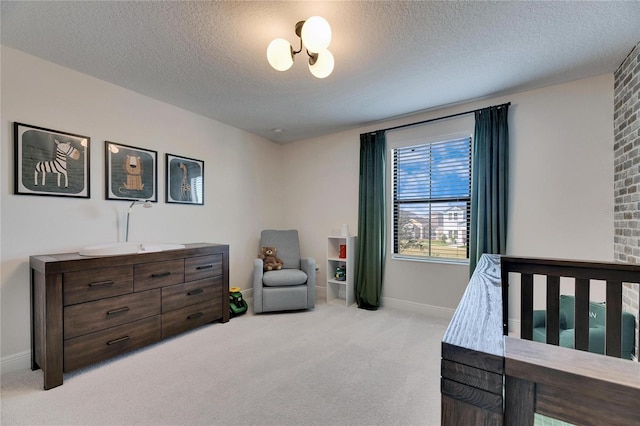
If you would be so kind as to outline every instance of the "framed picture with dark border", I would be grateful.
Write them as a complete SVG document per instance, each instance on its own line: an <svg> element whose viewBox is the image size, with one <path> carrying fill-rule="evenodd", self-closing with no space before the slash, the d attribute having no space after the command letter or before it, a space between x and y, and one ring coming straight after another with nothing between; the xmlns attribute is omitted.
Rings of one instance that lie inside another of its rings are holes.
<svg viewBox="0 0 640 426"><path fill-rule="evenodd" d="M14 193L21 195L38 195L83 198L90 198L90 138L86 136L70 133L14 122Z"/></svg>
<svg viewBox="0 0 640 426"><path fill-rule="evenodd" d="M166 153L166 202L169 203L204 205L204 161L194 159Z"/></svg>
<svg viewBox="0 0 640 426"><path fill-rule="evenodd" d="M147 200L157 203L157 152L155 151L121 144L115 142L105 141L105 200Z"/></svg>

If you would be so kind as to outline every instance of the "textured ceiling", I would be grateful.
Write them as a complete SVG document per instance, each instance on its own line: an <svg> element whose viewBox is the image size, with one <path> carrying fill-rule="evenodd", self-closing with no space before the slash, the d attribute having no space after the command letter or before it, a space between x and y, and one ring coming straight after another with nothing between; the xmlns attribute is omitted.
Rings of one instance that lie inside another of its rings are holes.
<svg viewBox="0 0 640 426"><path fill-rule="evenodd" d="M517 1L499 2L375 1L311 1L289 2L261 1L191 1L169 2L89 1L1 2L1 40L2 44L278 142L288 142L309 138L463 101L488 97L613 72L640 38L640 2L561 2ZM333 74L325 80L313 78L301 57L288 72L273 71L266 59L266 47L273 38L284 37L296 46L295 23L314 15L324 16L332 26L333 38L330 48L337 62Z"/></svg>

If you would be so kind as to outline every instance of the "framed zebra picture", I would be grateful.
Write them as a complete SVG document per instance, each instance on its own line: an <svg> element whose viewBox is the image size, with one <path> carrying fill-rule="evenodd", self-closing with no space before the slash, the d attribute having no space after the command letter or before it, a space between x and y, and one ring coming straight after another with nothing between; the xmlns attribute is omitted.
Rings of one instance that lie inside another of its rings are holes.
<svg viewBox="0 0 640 426"><path fill-rule="evenodd" d="M204 161L194 159L166 153L166 202L169 203L204 205Z"/></svg>
<svg viewBox="0 0 640 426"><path fill-rule="evenodd" d="M106 172L105 181L105 199L110 200L145 200L157 202L157 152L155 151L126 145L113 142L105 141L105 168Z"/></svg>
<svg viewBox="0 0 640 426"><path fill-rule="evenodd" d="M90 137L14 122L14 193L21 195L39 195L84 198L90 198Z"/></svg>

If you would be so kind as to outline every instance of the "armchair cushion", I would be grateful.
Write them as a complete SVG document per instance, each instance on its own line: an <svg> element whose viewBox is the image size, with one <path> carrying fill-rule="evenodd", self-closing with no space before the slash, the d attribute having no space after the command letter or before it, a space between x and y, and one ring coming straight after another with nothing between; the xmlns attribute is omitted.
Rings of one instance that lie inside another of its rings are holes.
<svg viewBox="0 0 640 426"><path fill-rule="evenodd" d="M262 281L264 286L272 287L273 286L288 286L305 284L308 278L306 273L298 269L283 269L281 270L264 272Z"/></svg>

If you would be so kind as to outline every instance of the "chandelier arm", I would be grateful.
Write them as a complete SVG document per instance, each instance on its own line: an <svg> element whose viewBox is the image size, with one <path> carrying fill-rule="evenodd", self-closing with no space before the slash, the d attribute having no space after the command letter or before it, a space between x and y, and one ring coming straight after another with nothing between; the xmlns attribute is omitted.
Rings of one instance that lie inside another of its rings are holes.
<svg viewBox="0 0 640 426"><path fill-rule="evenodd" d="M311 53L307 50L306 49L307 54L309 57L309 65L313 65L317 62L319 54L317 53Z"/></svg>
<svg viewBox="0 0 640 426"><path fill-rule="evenodd" d="M300 48L296 51L293 50L293 47L292 50L292 57L301 52L303 48L303 42L301 34L302 28L303 24L304 26L305 21L300 21L296 23L295 28L295 34L299 37L300 41Z"/></svg>
<svg viewBox="0 0 640 426"><path fill-rule="evenodd" d="M302 38L300 38L300 48L298 50L294 51L292 46L291 49L292 57L293 57L297 54L301 52L303 48L303 45Z"/></svg>

